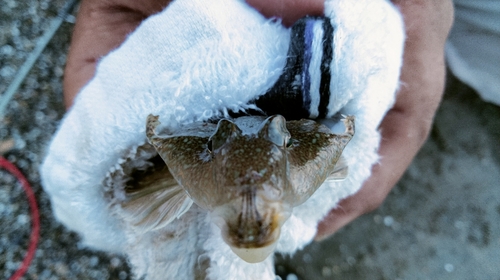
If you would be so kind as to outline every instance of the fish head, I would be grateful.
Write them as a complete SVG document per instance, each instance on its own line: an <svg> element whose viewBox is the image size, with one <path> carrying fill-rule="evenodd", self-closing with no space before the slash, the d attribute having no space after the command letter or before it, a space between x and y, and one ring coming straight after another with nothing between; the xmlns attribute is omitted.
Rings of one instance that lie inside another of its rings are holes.
<svg viewBox="0 0 500 280"><path fill-rule="evenodd" d="M265 119L261 124L256 133L246 134L235 124L227 120L223 120L219 123L217 131L209 140L212 155L214 184L217 188L216 192L219 199L216 203L211 215L214 221L221 229L223 239L237 255L247 262L260 262L273 252L280 233L280 228L290 215L292 206L288 203L287 195L291 195L291 184L289 180L289 166L287 156L287 145L291 136L286 127L286 122L282 116L277 115Z"/></svg>
<svg viewBox="0 0 500 280"><path fill-rule="evenodd" d="M266 118L252 117L220 120L217 125L201 124L194 124L181 132L161 137L156 135L155 127L159 123L155 117L149 117L147 136L167 165L169 170L177 182L197 205L209 212L214 222L220 227L223 239L239 257L248 262L261 262L273 252L280 235L282 226L290 216L293 208L307 200L326 179L337 173L336 179L343 179L347 174L345 164L338 164L343 150L354 134L354 117L347 117L344 121L346 132L338 135L332 133L328 127L312 120L286 121L280 114Z"/></svg>

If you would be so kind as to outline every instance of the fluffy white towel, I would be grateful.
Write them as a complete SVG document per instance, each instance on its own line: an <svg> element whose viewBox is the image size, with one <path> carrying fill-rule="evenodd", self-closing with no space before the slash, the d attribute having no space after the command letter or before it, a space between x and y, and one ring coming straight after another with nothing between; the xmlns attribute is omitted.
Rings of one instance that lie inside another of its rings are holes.
<svg viewBox="0 0 500 280"><path fill-rule="evenodd" d="M121 46L100 61L95 76L81 91L53 139L41 169L43 185L50 197L56 217L71 229L78 232L87 246L103 250L128 253L137 275L146 275L150 279L190 279L195 277L193 267L197 265L209 267L205 272L210 279L217 279L229 275L234 279L274 279L272 256L260 264L249 264L236 257L222 240L218 229L209 220L205 212L194 205L186 214L163 229L136 236L110 209L109 200L105 197L104 182L108 173L117 169L124 158L133 158L137 147L145 143L145 119L149 113L160 115L161 121L171 127L216 116L226 109L245 109L247 102L266 92L278 79L285 64L289 42L290 30L266 19L241 0L176 0L161 13L147 19L127 39ZM291 253L309 243L315 235L317 223L339 200L355 193L370 174L370 167L378 160L377 151L380 138L377 128L384 114L393 103L401 64L404 35L402 22L399 14L388 0L336 0L325 2L325 16L329 17L334 28L333 58L330 66L331 78L330 89L332 93L329 111L356 116L356 134L344 153L349 165L349 178L342 182L327 182L305 203L297 207L284 226L277 250L282 252Z"/></svg>

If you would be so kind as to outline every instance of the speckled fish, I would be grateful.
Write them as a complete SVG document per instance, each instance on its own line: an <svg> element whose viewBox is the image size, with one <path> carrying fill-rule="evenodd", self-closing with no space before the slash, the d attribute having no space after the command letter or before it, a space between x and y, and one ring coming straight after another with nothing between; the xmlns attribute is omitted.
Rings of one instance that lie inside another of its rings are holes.
<svg viewBox="0 0 500 280"><path fill-rule="evenodd" d="M248 262L260 262L273 252L280 234L280 228L290 215L294 207L306 201L326 179L343 179L347 174L347 166L341 158L342 151L354 134L354 117L350 116L343 119L346 129L343 134L334 134L328 127L312 120L286 121L282 115L267 117L250 116L233 119L222 119L217 123L195 123L184 127L178 131L157 134L155 130L160 123L157 116L150 115L147 120L146 134L149 140L169 168L160 175L145 176L139 184L149 187L148 191L137 191L145 188L138 186L135 191L129 193L130 206L124 203L124 207L134 212L137 223L155 227L167 223L188 210L192 202L209 211L213 220L221 229L223 239L237 255ZM164 190L151 199L147 195L160 189Z"/></svg>

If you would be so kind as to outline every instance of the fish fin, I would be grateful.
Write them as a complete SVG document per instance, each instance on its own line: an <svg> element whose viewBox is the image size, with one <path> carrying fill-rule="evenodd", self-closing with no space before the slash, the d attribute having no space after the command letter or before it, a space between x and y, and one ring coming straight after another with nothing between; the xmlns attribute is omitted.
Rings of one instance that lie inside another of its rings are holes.
<svg viewBox="0 0 500 280"><path fill-rule="evenodd" d="M152 185L135 189L126 193L126 200L121 203L121 215L125 221L134 226L135 230L139 232L145 232L162 228L181 216L191 208L193 202L184 190L175 180L169 172L168 174L159 179L156 176L156 181Z"/></svg>
<svg viewBox="0 0 500 280"><path fill-rule="evenodd" d="M341 181L345 179L348 175L348 165L347 161L344 156L341 155L339 159L335 165L334 169L330 175L328 176L327 180L332 181Z"/></svg>

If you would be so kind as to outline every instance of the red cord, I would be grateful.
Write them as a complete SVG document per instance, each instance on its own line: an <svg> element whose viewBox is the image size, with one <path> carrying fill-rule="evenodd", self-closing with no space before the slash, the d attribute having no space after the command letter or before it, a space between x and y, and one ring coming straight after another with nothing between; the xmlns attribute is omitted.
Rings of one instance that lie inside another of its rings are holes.
<svg viewBox="0 0 500 280"><path fill-rule="evenodd" d="M0 156L0 167L6 170L10 173L17 178L17 179L21 184L28 199L29 204L31 212L32 228L30 237L30 241L29 245L28 250L22 263L18 270L13 274L9 280L16 280L21 278L26 272L35 254L39 237L40 225L39 212L34 193L28 181L15 165L6 159Z"/></svg>

